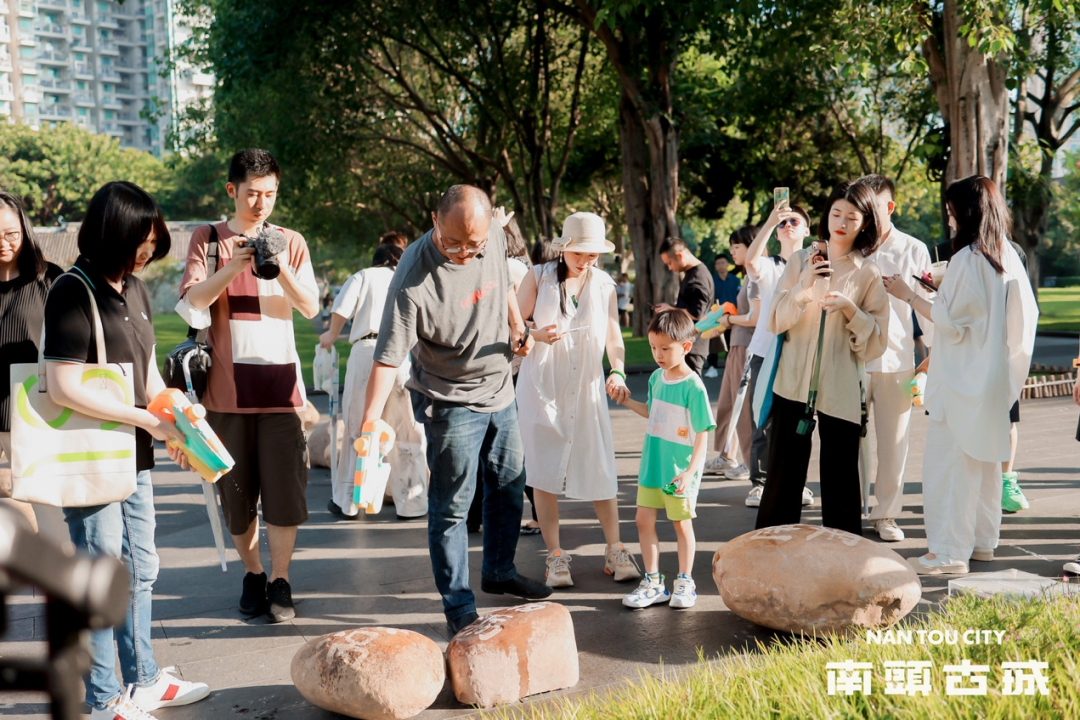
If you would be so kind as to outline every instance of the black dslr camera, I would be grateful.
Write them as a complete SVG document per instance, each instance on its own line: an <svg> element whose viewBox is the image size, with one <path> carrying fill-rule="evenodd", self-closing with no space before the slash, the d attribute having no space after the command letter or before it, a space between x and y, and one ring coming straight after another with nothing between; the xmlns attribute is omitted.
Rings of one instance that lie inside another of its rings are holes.
<svg viewBox="0 0 1080 720"><path fill-rule="evenodd" d="M255 253L251 267L253 274L260 279L271 280L277 278L281 271L277 256L287 249L288 242L282 230L276 228L264 227L255 238L244 237L240 244L241 247L254 247Z"/></svg>

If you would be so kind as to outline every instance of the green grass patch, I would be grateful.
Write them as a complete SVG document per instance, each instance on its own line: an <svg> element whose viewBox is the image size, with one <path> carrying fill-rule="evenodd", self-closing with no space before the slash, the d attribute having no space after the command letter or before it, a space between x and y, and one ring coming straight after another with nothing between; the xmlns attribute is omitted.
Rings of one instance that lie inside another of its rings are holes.
<svg viewBox="0 0 1080 720"><path fill-rule="evenodd" d="M728 718L906 718L958 720L962 718L1080 718L1080 689L1077 660L1080 655L1080 595L1049 600L1010 601L962 596L947 601L940 612L903 622L901 627L915 631L916 644L869 644L864 633L853 639L808 640L784 638L747 655L727 658L722 662L701 662L684 673L669 673L667 677L643 676L609 693L537 703L524 708L506 709L484 716L506 718L595 720L617 718L711 719ZM928 696L886 694L886 662L931 661ZM1004 662L1048 662L1043 673L1050 694L1005 695ZM827 664L850 662L872 664L869 694L828 694ZM965 659L976 665L987 665L986 695L948 696L945 666L961 664ZM1006 631L1002 644L919 644L918 631L955 631L962 637L966 630Z"/></svg>
<svg viewBox="0 0 1080 720"><path fill-rule="evenodd" d="M313 380L312 365L320 331L316 331L311 322L294 310L294 332L297 349L305 382L309 387ZM188 327L180 317L174 313L167 313L154 316L153 321L157 342L158 362L163 362L165 355L187 336ZM339 358L339 381L343 382L349 353L351 346L344 334L342 339L335 343Z"/></svg>
<svg viewBox="0 0 1080 720"><path fill-rule="evenodd" d="M1038 297L1040 309L1039 330L1068 331L1080 331L1080 287L1069 287L1067 288L1043 288L1039 290Z"/></svg>
<svg viewBox="0 0 1080 720"><path fill-rule="evenodd" d="M626 358L625 362L627 366L644 365L655 367L655 362L653 358L647 337L633 337L631 329L623 329L623 338L626 351Z"/></svg>

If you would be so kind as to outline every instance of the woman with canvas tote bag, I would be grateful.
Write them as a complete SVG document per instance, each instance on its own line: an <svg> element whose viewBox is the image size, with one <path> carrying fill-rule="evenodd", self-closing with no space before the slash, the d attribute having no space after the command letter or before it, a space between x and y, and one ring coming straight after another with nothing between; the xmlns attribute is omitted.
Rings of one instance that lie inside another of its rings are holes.
<svg viewBox="0 0 1080 720"><path fill-rule="evenodd" d="M147 720L154 709L193 702L209 695L208 685L183 681L156 667L151 644L151 595L159 564L154 541L155 519L150 470L153 466L153 439L183 441L183 436L171 423L146 411L147 401L166 388L157 367L149 294L144 283L132 274L168 254L171 239L157 204L144 190L128 182L109 182L93 196L78 237L80 255L73 268L55 281L46 302L44 352L48 396L56 404L103 421L136 427L136 491L123 501L88 507L63 508L72 543L92 554L122 558L129 569L132 592L125 621L118 627L91 632L92 667L86 685L92 720ZM97 363L102 350L110 363L132 372L134 406L106 398L84 387L83 365ZM186 463L177 449L169 448L170 457L183 467ZM119 684L115 671L117 656L127 690Z"/></svg>
<svg viewBox="0 0 1080 720"><path fill-rule="evenodd" d="M13 364L37 362L45 302L51 284L64 270L47 261L32 234L32 226L18 197L6 191L0 191L0 451L6 464L10 464L12 451L10 410L12 406L10 372ZM68 533L59 508L38 504L17 503L17 509L34 522L38 531L56 541L66 541ZM11 488L1 487L0 497L5 497Z"/></svg>

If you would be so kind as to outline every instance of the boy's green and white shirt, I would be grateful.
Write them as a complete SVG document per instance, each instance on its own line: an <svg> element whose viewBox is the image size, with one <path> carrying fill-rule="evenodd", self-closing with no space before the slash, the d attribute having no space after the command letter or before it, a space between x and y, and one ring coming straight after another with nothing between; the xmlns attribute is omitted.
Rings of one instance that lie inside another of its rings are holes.
<svg viewBox="0 0 1080 720"><path fill-rule="evenodd" d="M689 468L694 443L698 433L707 432L716 426L706 389L700 376L694 372L679 380L669 381L664 378L662 369L657 369L650 378L648 399L649 415L639 474L639 484L644 487L661 488ZM696 495L700 477L699 471L689 494Z"/></svg>

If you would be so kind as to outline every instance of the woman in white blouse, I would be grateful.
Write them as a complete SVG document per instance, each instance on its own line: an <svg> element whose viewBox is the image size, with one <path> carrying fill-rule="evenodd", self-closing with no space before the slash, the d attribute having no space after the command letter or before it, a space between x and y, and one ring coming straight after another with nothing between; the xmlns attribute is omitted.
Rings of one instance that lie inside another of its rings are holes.
<svg viewBox="0 0 1080 720"><path fill-rule="evenodd" d="M526 484L534 489L534 502L548 553L545 583L552 588L573 586L569 568L570 557L561 548L558 507L558 496L592 501L607 543L604 571L620 582L641 577L635 561L620 541L614 445L606 394L616 398L629 396L625 384L623 344L613 278L594 267L600 254L614 252L615 246L605 238L605 222L594 213L575 213L564 221L563 236L552 242L562 253L557 261L534 267L523 279L518 295L522 316L533 320L536 347L521 363L517 388L519 424L525 454ZM605 348L612 368L605 382L602 365Z"/></svg>
<svg viewBox="0 0 1080 720"><path fill-rule="evenodd" d="M929 553L912 562L919 574L967 574L970 560L991 561L1000 534L1002 481L1001 463L1009 458L1009 408L1018 399L1030 367L1039 309L1021 260L1007 239L1011 226L1008 208L993 182L984 176L972 176L949 185L945 197L954 252L934 303L918 297L901 278L888 278L889 292L911 304L921 314L934 320L935 340L930 358L924 402L930 416L923 468L923 499Z"/></svg>
<svg viewBox="0 0 1080 720"><path fill-rule="evenodd" d="M861 535L861 495L859 455L863 410L861 387L864 363L882 356L887 343L889 314L888 298L877 266L864 257L872 252L878 236L873 193L867 186L848 182L836 188L827 202L818 229L819 242L791 256L774 294L768 321L771 333L785 333L773 389L772 423L767 476L756 523L758 528L799 522L812 442L812 429L802 432L811 422L808 403L816 359L820 369L815 417L820 441L820 482L823 525ZM823 350L817 358L819 341Z"/></svg>

